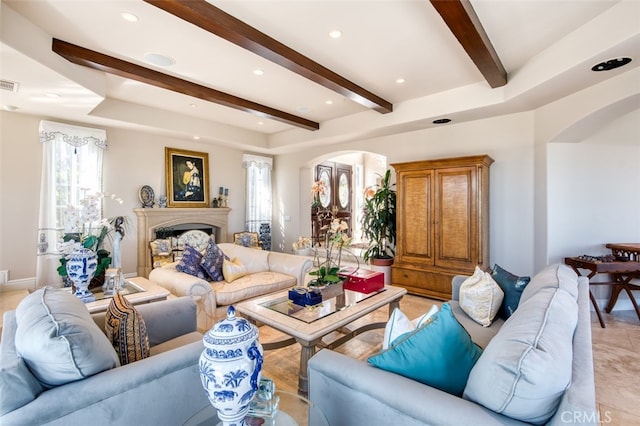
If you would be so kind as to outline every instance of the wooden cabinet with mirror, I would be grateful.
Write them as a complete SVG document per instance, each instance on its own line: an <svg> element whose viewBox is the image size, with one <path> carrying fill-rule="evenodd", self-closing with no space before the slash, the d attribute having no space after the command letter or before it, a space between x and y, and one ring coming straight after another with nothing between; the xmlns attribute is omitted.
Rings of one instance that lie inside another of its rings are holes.
<svg viewBox="0 0 640 426"><path fill-rule="evenodd" d="M328 225L333 217L343 220L347 223L349 228L348 232L351 233L352 199L352 166L335 162L324 162L316 166L315 175L315 180L323 182L325 190L318 197L319 205L311 207L312 237L314 245L324 243L324 233L323 226Z"/></svg>

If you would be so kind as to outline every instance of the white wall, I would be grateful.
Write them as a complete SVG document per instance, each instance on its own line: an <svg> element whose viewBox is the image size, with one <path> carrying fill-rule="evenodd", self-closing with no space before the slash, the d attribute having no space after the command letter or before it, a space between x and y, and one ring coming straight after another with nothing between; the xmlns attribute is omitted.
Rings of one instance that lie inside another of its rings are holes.
<svg viewBox="0 0 640 426"><path fill-rule="evenodd" d="M553 143L547 145L548 155L548 250L549 262L562 262L564 257L586 254L591 255L610 254L610 250L605 247L606 243L640 242L640 110L636 110L607 125L595 134L577 143ZM594 294L603 304L611 290L607 287L593 287ZM619 303L622 307L628 300L626 294L621 294ZM602 281L605 277L597 276L593 280Z"/></svg>
<svg viewBox="0 0 640 426"><path fill-rule="evenodd" d="M244 170L242 166L242 151L195 141L172 138L134 131L112 128L107 128L108 150L104 153L103 166L103 186L105 192L116 195L125 201L122 205L109 200L105 201L105 216L125 215L129 218L129 228L123 241L123 269L126 274L136 273L136 220L133 209L141 206L138 196L139 187L150 184L157 196L165 194L165 146L209 153L210 199L217 194L216 188L223 186L230 189L229 206L232 210L229 217L229 234L244 230ZM0 115L1 125L0 138L0 270L10 270L10 281L21 280L34 281L35 267L41 166L42 162L41 146L38 137L39 117L2 111Z"/></svg>
<svg viewBox="0 0 640 426"><path fill-rule="evenodd" d="M353 151L364 151L386 155L388 163L479 154L489 154L495 161L491 168L490 217L490 259L515 273L526 274L533 272L533 113L521 113L486 120L448 125L431 129L396 135L340 144L338 152ZM276 221L285 216L291 216L291 221L281 221L273 226L282 230L281 235L273 236L274 244L286 251L291 251L291 245L299 235L309 235L308 220L310 198L298 196L310 191L310 187L300 187L310 181L304 178L309 168L309 163L336 150L336 145L296 153L277 156L274 172L276 192L274 205L277 206ZM300 176L298 180L290 179L290 176Z"/></svg>

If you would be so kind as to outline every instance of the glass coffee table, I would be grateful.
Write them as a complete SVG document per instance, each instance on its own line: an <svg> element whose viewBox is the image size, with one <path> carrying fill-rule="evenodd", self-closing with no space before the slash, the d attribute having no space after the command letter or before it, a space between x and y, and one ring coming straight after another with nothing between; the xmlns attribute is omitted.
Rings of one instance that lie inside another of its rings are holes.
<svg viewBox="0 0 640 426"><path fill-rule="evenodd" d="M247 426L328 426L328 423L321 410L307 399L294 393L280 390L276 390L275 394L279 399L279 408L275 415L271 418L265 417L250 417L246 419ZM215 426L222 424L218 418L214 407L211 405L201 410L196 413L184 423L184 426Z"/></svg>
<svg viewBox="0 0 640 426"><path fill-rule="evenodd" d="M307 367L309 359L316 353L316 347L333 349L365 331L386 327L386 322L370 323L356 329L348 328L349 324L378 309L388 305L389 315L398 306L401 299L407 292L403 287L385 286L379 291L367 294L346 290L342 296L324 301L319 305L311 307L303 307L288 302L288 291L279 292L245 301L235 305L237 311L253 322L263 323L292 337L291 338L275 342L260 342L265 350L276 349L296 343L301 344L298 385L298 391L303 396L308 396L308 384ZM343 336L330 342L325 342L322 338L338 330Z"/></svg>

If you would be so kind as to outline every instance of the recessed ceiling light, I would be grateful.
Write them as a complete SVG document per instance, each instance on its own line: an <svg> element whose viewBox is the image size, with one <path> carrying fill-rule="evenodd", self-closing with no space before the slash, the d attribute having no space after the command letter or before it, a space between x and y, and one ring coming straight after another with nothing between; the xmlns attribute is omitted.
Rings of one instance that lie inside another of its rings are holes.
<svg viewBox="0 0 640 426"><path fill-rule="evenodd" d="M196 104L192 103L188 105L192 108L196 108L198 106Z"/></svg>
<svg viewBox="0 0 640 426"><path fill-rule="evenodd" d="M337 30L333 30L328 33L330 38L337 39L341 37L342 35L342 31L335 29Z"/></svg>
<svg viewBox="0 0 640 426"><path fill-rule="evenodd" d="M199 140L200 138L200 136L196 135L194 135L193 138L195 140Z"/></svg>
<svg viewBox="0 0 640 426"><path fill-rule="evenodd" d="M166 67L166 66L170 66L175 64L175 60L168 56L160 54L154 53L147 53L143 56L147 62L154 65Z"/></svg>
<svg viewBox="0 0 640 426"><path fill-rule="evenodd" d="M261 69L255 69L254 71L253 69L253 74L257 76L261 76L264 75L264 71Z"/></svg>
<svg viewBox="0 0 640 426"><path fill-rule="evenodd" d="M447 118L443 118L441 119L437 119L432 122L434 124L446 124L452 121L452 120Z"/></svg>
<svg viewBox="0 0 640 426"><path fill-rule="evenodd" d="M122 19L129 22L136 22L138 21L138 17L134 14L129 12L122 12L121 15Z"/></svg>
<svg viewBox="0 0 640 426"><path fill-rule="evenodd" d="M258 121L257 124L261 126L264 125L264 122L260 121Z"/></svg>
<svg viewBox="0 0 640 426"><path fill-rule="evenodd" d="M50 92L45 94L48 98L57 99L61 97L61 95L57 93Z"/></svg>
<svg viewBox="0 0 640 426"><path fill-rule="evenodd" d="M596 72L603 71L609 71L620 67L629 63L633 60L628 57L620 57L622 58L617 58L602 62L593 66L591 70Z"/></svg>
<svg viewBox="0 0 640 426"><path fill-rule="evenodd" d="M328 105L332 105L333 103L333 101L331 100L327 100L324 102Z"/></svg>
<svg viewBox="0 0 640 426"><path fill-rule="evenodd" d="M398 84L403 84L405 81L405 79L403 78L398 78L394 81Z"/></svg>

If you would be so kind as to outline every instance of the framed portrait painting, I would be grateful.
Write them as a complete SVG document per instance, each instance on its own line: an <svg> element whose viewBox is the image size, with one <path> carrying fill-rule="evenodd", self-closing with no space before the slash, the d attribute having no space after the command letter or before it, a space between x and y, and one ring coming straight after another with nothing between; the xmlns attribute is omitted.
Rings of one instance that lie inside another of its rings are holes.
<svg viewBox="0 0 640 426"><path fill-rule="evenodd" d="M168 207L209 207L209 198L208 153L198 152L165 147L166 188L168 203Z"/></svg>

